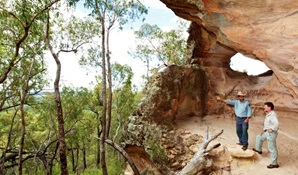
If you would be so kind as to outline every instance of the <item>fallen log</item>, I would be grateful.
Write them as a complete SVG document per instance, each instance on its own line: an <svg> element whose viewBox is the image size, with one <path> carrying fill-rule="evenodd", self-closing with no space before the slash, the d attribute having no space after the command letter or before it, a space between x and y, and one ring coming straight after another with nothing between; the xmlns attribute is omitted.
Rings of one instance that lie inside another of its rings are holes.
<svg viewBox="0 0 298 175"><path fill-rule="evenodd" d="M206 131L206 135L202 144L199 148L198 150L193 157L185 167L179 172L175 175L199 175L203 173L203 171L210 162L209 161L206 157L209 153L212 150L220 146L221 145L220 143L216 144L209 148L208 147L209 143L223 133L223 130L217 134L209 138L209 128L207 127Z"/></svg>

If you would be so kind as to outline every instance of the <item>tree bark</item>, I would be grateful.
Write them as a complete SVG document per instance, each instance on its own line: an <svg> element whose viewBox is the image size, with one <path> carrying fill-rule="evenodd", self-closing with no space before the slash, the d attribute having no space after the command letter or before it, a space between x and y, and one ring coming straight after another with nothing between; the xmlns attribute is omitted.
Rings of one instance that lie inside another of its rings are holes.
<svg viewBox="0 0 298 175"><path fill-rule="evenodd" d="M68 174L67 163L67 159L66 150L67 148L65 140L65 133L64 124L63 111L60 96L59 83L61 71L61 65L60 61L57 56L55 59L57 66L56 78L54 83L55 95L55 100L57 112L58 128L59 149L60 161L61 175L66 175Z"/></svg>
<svg viewBox="0 0 298 175"><path fill-rule="evenodd" d="M108 90L109 88L108 101L108 112L107 129L107 138L109 138L110 130L111 126L112 114L112 98L113 94L112 89L112 82L111 67L110 58L111 60L110 56L109 43L109 37L110 31L108 28L107 33L107 61L108 77L108 88L109 86Z"/></svg>
<svg viewBox="0 0 298 175"><path fill-rule="evenodd" d="M97 156L96 161L96 165L99 169L100 161L101 157L100 150L101 141L99 140L97 140ZM99 127L98 125L97 127L97 137L100 138L101 136L101 132L102 132Z"/></svg>
<svg viewBox="0 0 298 175"><path fill-rule="evenodd" d="M87 167L86 154L86 148L85 139L83 139L83 147L82 151L83 157L83 172Z"/></svg>
<svg viewBox="0 0 298 175"><path fill-rule="evenodd" d="M107 138L106 119L106 113L107 105L106 96L107 98L106 91L107 88L106 83L106 59L105 40L105 12L101 12L100 9L99 5L98 0L95 1L96 5L96 9L99 17L100 18L101 26L102 32L101 30L102 44L101 42L102 46L102 100L103 104L102 109L102 116L101 120L102 132L102 138L100 144L101 160L102 174L104 175L108 175L106 163L105 140Z"/></svg>
<svg viewBox="0 0 298 175"><path fill-rule="evenodd" d="M67 148L65 140L64 121L63 114L63 110L61 101L60 96L59 84L60 80L61 72L61 63L59 59L58 54L55 53L52 46L51 45L49 39L49 16L47 20L46 42L49 49L55 61L57 66L56 75L54 83L54 89L56 108L57 112L58 130L59 150L61 175L68 175L67 163L67 159L66 150Z"/></svg>
<svg viewBox="0 0 298 175"><path fill-rule="evenodd" d="M52 175L53 173L53 162L56 156L59 146L59 142L57 142L56 145L54 152L54 154L50 160L48 166L49 167L47 173L47 175Z"/></svg>
<svg viewBox="0 0 298 175"><path fill-rule="evenodd" d="M217 144L207 149L209 143L223 133L223 130L209 139L208 128L207 128L206 132L206 136L204 139L204 141L201 146L187 165L179 172L175 175L198 175L202 174L202 169L203 171L208 161L205 156L209 154L210 151L220 146L220 143Z"/></svg>
<svg viewBox="0 0 298 175"><path fill-rule="evenodd" d="M21 102L20 106L21 116L21 137L20 141L19 156L19 168L18 166L19 175L22 175L22 169L23 161L22 156L24 148L25 136L26 131L25 120L25 114L24 107L26 98L28 93L29 87L29 82L31 78L31 75L35 60L35 58L33 58L33 59L30 66L28 73L27 78L25 82L25 86L23 90L21 87L20 92Z"/></svg>
<svg viewBox="0 0 298 175"><path fill-rule="evenodd" d="M72 171L75 172L75 161L74 154L74 150L75 149L71 148L71 159L72 167Z"/></svg>

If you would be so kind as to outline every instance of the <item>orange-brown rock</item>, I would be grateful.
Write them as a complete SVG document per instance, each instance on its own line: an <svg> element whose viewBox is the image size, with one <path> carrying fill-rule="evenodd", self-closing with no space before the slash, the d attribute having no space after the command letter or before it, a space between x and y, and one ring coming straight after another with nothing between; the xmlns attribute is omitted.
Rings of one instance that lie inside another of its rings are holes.
<svg viewBox="0 0 298 175"><path fill-rule="evenodd" d="M239 90L244 90L248 92L248 97L256 107L261 107L264 101L271 101L275 103L277 110L297 112L298 108L298 77L297 73L298 63L298 23L296 22L298 18L298 0L292 0L279 1L271 0L261 1L231 0L160 0L164 3L179 17L192 21L188 42L195 41L192 58L188 63L199 64L206 68L210 91L209 96L211 99L208 103L208 107L209 113L218 112L218 108L214 108L216 102L212 101L212 96L218 94L224 97L232 97ZM264 62L273 72L271 76L251 77L234 72L230 68L230 59L237 51L254 59Z"/></svg>
<svg viewBox="0 0 298 175"><path fill-rule="evenodd" d="M297 144L296 136L291 133L296 133L295 120L289 119L297 118L298 106L298 75L296 74L298 65L298 22L298 0L287 0L283 1L267 0L260 1L253 0L249 1L243 0L160 0L173 10L176 15L192 22L189 29L188 43L192 53L185 66L168 66L165 71L157 74L151 79L145 89L143 98L136 113L129 118L129 123L125 128L123 135L124 144L134 160L139 160L138 149L134 150L135 146L142 148L142 154L148 154L147 159L140 159L146 162L137 166L141 169L153 164L163 174L174 174L181 170L191 158L201 142L200 136L194 135L204 120L209 120L204 115L213 114L220 114L215 117L224 116L224 120L212 127L217 128L230 124L226 128L230 133L219 140L229 145L236 143L235 134L231 135L231 129L230 120L226 120L234 115L233 108L216 100L215 96L220 96L224 98L235 98L239 90L248 93L246 97L252 104L255 120L262 120L257 117L264 116L262 109L264 101L273 101L281 121L289 120L286 127L280 130L282 138L290 138L288 145ZM210 166L206 166L206 174L233 174L236 169L245 165L260 167L254 161L260 157L250 150L244 151L228 146L224 146L210 154ZM249 76L245 73L235 72L230 67L231 57L239 52L251 58L264 62L271 70L257 76ZM191 134L177 129L179 125L183 128L192 129ZM255 136L261 128L260 121L253 131ZM283 148L283 155L289 148ZM292 154L294 161L298 156ZM211 115L213 120L218 119ZM195 117L194 121L188 120Z"/></svg>

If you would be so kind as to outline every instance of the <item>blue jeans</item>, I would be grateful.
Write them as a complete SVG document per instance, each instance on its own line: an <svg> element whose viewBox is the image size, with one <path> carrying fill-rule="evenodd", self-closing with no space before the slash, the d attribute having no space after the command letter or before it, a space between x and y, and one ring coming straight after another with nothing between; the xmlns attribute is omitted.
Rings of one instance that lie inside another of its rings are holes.
<svg viewBox="0 0 298 175"><path fill-rule="evenodd" d="M248 146L248 132L249 124L244 122L246 119L246 117L236 117L236 129L237 135L239 139L239 142L244 146Z"/></svg>

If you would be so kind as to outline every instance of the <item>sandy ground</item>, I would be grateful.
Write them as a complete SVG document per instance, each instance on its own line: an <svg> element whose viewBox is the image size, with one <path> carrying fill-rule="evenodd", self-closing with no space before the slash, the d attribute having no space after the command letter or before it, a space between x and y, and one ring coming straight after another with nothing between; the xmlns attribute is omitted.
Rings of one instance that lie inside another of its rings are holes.
<svg viewBox="0 0 298 175"><path fill-rule="evenodd" d="M280 126L278 134L277 143L279 154L278 160L280 167L273 169L268 169L267 167L270 163L270 155L267 149L267 144L266 141L263 145L263 155L256 154L256 158L254 162L246 163L240 160L233 161L230 174L233 175L298 175L298 119L290 118L279 116ZM196 133L204 136L206 133L206 128L209 127L209 136L219 133L223 128L224 132L217 139L212 142L221 143L224 146L233 146L239 141L236 134L235 119L225 119L218 116L208 116L203 119L192 117L177 122L179 128L184 129L192 133ZM257 134L259 134L262 129L264 116L255 116L250 120L249 131L249 149L255 148L255 138ZM211 141L210 145L212 145Z"/></svg>

